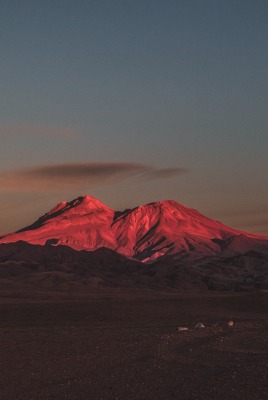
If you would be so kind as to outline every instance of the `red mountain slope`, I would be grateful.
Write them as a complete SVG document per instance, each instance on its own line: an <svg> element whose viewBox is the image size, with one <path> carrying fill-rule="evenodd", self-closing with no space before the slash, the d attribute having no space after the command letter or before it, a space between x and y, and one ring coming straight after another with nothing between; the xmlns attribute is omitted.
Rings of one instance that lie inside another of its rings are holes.
<svg viewBox="0 0 268 400"><path fill-rule="evenodd" d="M21 240L33 244L43 245L47 243L55 245L63 244L78 250L84 249L89 250L95 250L101 247L106 247L126 256L135 258L146 262L169 256L173 258L197 258L202 256L239 254L251 250L268 253L268 237L247 233L230 228L174 201L162 201L146 205L122 212L116 212L91 196L84 196L69 202L62 202L31 225L17 232L3 236L0 240L0 243L9 243Z"/></svg>

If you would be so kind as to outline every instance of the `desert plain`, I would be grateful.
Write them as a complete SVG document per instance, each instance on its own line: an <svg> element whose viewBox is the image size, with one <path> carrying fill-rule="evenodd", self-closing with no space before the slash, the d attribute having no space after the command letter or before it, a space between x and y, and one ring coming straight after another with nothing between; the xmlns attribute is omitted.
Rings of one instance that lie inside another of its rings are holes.
<svg viewBox="0 0 268 400"><path fill-rule="evenodd" d="M0 305L0 349L1 355L0 400L126 400L178 400L228 399L263 400L268 399L268 326L267 313L268 293L264 291L240 293L228 292L184 292L173 290L108 289L83 291L69 293L65 291L16 292L2 291ZM188 327L186 331L179 331L177 327ZM204 328L194 328L198 323L202 323ZM233 321L233 326L228 326L228 321Z"/></svg>

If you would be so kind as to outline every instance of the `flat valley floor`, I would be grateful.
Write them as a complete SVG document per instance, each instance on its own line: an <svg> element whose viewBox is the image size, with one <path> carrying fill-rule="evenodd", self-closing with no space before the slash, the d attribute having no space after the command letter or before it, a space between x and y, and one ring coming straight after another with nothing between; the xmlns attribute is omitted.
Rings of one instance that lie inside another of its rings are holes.
<svg viewBox="0 0 268 400"><path fill-rule="evenodd" d="M0 400L173 400L234 399L263 400L268 398L268 293L178 294L174 293L105 291L89 295L72 295L72 299L66 294L42 295L17 298L2 294L0 309ZM193 329L198 322L204 323L205 328ZM188 327L189 331L178 331L177 327ZM231 328L226 324L231 320L235 323Z"/></svg>

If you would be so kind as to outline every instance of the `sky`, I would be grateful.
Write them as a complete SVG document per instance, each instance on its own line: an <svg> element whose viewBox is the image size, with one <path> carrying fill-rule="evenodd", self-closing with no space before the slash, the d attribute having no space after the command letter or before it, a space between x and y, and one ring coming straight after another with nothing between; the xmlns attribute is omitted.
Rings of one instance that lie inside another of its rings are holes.
<svg viewBox="0 0 268 400"><path fill-rule="evenodd" d="M0 234L8 233L30 224L61 201L69 201L81 195L90 194L117 211L154 201L173 199L235 228L268 235L268 156L268 73L268 2L264 0L70 0L0 0L0 209Z"/></svg>

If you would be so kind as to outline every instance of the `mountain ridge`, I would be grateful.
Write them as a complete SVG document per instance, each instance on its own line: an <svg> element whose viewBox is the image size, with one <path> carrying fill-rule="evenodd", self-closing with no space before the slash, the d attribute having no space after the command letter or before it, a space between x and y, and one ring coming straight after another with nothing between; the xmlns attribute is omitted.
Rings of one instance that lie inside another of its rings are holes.
<svg viewBox="0 0 268 400"><path fill-rule="evenodd" d="M149 263L170 256L175 259L187 258L196 259L203 256L224 255L230 256L253 250L262 253L268 254L268 237L234 229L203 215L196 210L183 205L173 200L164 200L147 204L122 211L115 211L94 197L86 194L68 202L64 201L58 204L32 224L16 232L5 235L0 238L0 243L13 243L21 240L31 244L38 244L65 245L77 250L86 250L93 251L101 247L106 247L126 257Z"/></svg>

